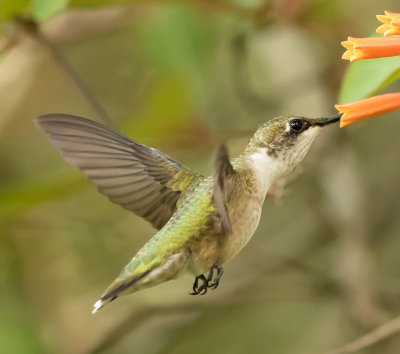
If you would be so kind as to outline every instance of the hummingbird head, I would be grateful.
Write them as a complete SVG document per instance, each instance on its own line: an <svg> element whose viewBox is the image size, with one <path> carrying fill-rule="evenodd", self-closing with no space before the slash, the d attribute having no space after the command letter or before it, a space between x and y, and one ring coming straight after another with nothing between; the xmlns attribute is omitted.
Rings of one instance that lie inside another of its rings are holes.
<svg viewBox="0 0 400 354"><path fill-rule="evenodd" d="M311 146L311 144L320 131L322 127L340 121L341 113L330 117L318 118L311 118L292 116L284 116L275 118L261 125L251 140L246 150L246 155L251 157L254 166L257 169L263 167L255 165L265 164L268 169L270 177L277 178L281 177L292 171L302 160Z"/></svg>

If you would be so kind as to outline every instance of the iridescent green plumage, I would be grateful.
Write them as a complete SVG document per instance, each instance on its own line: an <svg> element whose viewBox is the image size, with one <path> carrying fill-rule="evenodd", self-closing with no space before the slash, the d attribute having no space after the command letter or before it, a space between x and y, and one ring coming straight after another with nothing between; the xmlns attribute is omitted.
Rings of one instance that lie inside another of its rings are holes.
<svg viewBox="0 0 400 354"><path fill-rule="evenodd" d="M210 217L215 211L215 209L211 202L212 198L212 181L209 179L201 182L195 190L186 196L191 200L181 204L176 212L167 223L137 254L128 264L110 287L106 290L102 296L102 300L106 300L115 296L120 291L114 291L132 280L145 273L161 267L172 256L179 253L189 245L197 235L201 235L207 228ZM177 277L186 269L180 268L175 272L168 273L167 277L172 279ZM129 292L135 291L141 283L136 286L129 287ZM182 257L187 257L187 254L183 254Z"/></svg>

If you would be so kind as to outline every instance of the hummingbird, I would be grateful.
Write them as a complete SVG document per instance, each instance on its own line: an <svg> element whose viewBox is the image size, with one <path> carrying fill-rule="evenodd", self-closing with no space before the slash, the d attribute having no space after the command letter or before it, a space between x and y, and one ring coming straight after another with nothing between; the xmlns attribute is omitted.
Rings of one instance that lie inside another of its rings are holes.
<svg viewBox="0 0 400 354"><path fill-rule="evenodd" d="M207 177L193 171L160 151L139 143L100 123L76 116L64 114L48 114L39 117L37 122L67 162L83 171L89 180L95 184L98 190L112 201L144 218L159 230L137 253L123 269L94 305L93 314L118 297L174 279L188 273L195 276L191 294L198 295L218 287L223 271L223 265L230 260L247 244L259 224L263 203L272 182L292 172L303 159L322 127L340 121L341 114L319 118L309 118L298 116L282 116L270 120L260 126L241 155L231 160L224 144L218 149L213 174Z"/></svg>

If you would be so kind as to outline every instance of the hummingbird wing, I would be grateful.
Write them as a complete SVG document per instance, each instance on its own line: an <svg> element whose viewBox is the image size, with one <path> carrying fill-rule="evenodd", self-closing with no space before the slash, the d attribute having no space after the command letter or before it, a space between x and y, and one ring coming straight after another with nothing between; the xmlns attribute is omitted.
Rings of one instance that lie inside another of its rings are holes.
<svg viewBox="0 0 400 354"><path fill-rule="evenodd" d="M66 161L82 170L91 181L97 186L98 190L112 201L144 218L157 228L161 229L175 212L177 203L182 193L196 180L201 180L202 176L190 170L173 159L157 150L141 144L97 122L76 116L63 114L50 114L38 117L38 124L48 135L52 144L59 150Z"/></svg>
<svg viewBox="0 0 400 354"><path fill-rule="evenodd" d="M219 148L216 159L215 163L214 178L214 199L216 208L220 216L222 224L225 230L228 235L232 234L232 227L226 202L226 182L228 178L232 176L236 173L233 168L230 162L228 152L226 147L223 143Z"/></svg>

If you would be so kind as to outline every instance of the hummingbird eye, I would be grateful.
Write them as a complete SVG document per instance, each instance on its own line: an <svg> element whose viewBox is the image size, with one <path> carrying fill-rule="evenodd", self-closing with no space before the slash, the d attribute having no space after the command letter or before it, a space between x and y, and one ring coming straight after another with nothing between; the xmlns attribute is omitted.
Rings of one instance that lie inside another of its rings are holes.
<svg viewBox="0 0 400 354"><path fill-rule="evenodd" d="M290 121L289 124L291 130L298 133L303 131L307 129L309 125L304 121L300 119L294 119Z"/></svg>

